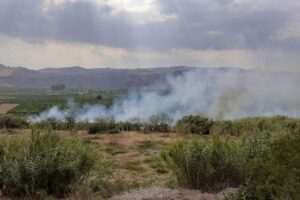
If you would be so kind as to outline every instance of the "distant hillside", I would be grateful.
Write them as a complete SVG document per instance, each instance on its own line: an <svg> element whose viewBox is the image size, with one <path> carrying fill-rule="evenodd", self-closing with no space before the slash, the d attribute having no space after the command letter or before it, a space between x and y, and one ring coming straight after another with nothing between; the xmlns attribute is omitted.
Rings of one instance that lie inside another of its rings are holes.
<svg viewBox="0 0 300 200"><path fill-rule="evenodd" d="M180 75L185 72L191 70L200 70L204 76L209 72L213 72L217 74L221 74L229 71L233 71L243 73L248 73L248 70L244 70L236 68L228 68L224 67L216 68L201 68L180 66L161 68L131 69L96 68L92 69L88 69L76 66L63 68L49 68L38 70L32 70L21 67L8 67L4 65L0 65L0 87L36 88L49 88L53 85L59 84L63 84L68 88L79 88L102 89L126 89L146 86L155 83L161 83L168 75ZM282 76L284 73L280 73Z"/></svg>
<svg viewBox="0 0 300 200"><path fill-rule="evenodd" d="M132 69L120 69L104 68L86 69L81 67L49 68L38 70L32 70L20 67L8 67L0 64L0 86L5 87L5 86L27 88L49 88L53 85L58 84L63 84L70 88L88 88L111 89L125 89L137 87L146 86L155 82L164 80L167 75L179 75L187 71L194 69L193 67L186 67L182 66L165 68Z"/></svg>

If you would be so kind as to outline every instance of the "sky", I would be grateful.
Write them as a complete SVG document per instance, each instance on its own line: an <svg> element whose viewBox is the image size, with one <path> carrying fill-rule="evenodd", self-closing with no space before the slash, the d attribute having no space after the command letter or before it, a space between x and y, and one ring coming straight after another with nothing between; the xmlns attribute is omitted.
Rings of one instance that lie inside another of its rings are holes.
<svg viewBox="0 0 300 200"><path fill-rule="evenodd" d="M154 0L0 0L0 63L11 66L22 66L34 69L49 67L82 66L88 68L100 67L127 68L162 67L180 65L206 67L215 67L226 66L244 68L255 68L271 70L287 70L300 71L300 0Z"/></svg>

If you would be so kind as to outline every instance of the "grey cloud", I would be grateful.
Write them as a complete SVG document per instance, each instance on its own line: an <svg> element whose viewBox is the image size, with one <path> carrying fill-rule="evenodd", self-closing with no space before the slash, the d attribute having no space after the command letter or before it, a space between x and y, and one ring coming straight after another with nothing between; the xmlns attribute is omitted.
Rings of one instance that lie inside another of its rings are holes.
<svg viewBox="0 0 300 200"><path fill-rule="evenodd" d="M41 1L37 0L30 0L26 1L22 0L0 0L0 31L2 34L6 34L10 36L14 36L21 37L25 39L35 38L43 38L49 30L47 26L49 22L43 14L43 12L41 9Z"/></svg>
<svg viewBox="0 0 300 200"><path fill-rule="evenodd" d="M50 7L46 14L42 9L41 0L1 0L0 5L0 33L28 40L45 40L49 39L67 41L76 41L97 44L114 47L129 48L147 48L157 50L165 50L179 48L189 48L198 50L213 49L217 50L236 49L279 48L289 48L290 45L298 50L300 41L295 40L278 41L271 36L282 28L294 18L297 13L297 8L282 8L279 6L275 6L253 10L249 10L233 5L232 0L206 0L202 1L190 0L173 0L167 1L161 0L157 0L162 9L165 14L175 14L178 18L175 20L159 22L151 22L140 24L130 22L130 18L137 16L124 12L118 16L114 17L109 17L112 9L108 6L98 5L89 1L83 1L67 2L61 5Z"/></svg>

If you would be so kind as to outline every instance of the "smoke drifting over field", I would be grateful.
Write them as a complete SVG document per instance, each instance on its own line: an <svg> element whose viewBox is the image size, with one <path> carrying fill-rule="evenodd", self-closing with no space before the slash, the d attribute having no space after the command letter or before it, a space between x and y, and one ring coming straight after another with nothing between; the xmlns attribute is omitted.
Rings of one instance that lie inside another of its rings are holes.
<svg viewBox="0 0 300 200"><path fill-rule="evenodd" d="M210 70L196 70L185 73L179 76L169 76L166 81L168 92L161 92L150 90L146 88L130 92L127 97L117 100L109 109L102 105L85 105L81 107L70 101L67 109L61 111L58 107L54 107L49 110L44 112L39 115L30 117L30 121L41 121L50 118L55 118L58 120L63 120L67 117L73 117L77 121L94 121L101 118L113 118L118 121L124 121L136 118L145 121L154 115L166 114L170 116L176 121L185 115L194 114L199 114L218 119L231 119L252 116L284 115L292 117L300 117L300 79L299 74L295 75L282 72L265 72L254 70L249 71L218 69Z"/></svg>

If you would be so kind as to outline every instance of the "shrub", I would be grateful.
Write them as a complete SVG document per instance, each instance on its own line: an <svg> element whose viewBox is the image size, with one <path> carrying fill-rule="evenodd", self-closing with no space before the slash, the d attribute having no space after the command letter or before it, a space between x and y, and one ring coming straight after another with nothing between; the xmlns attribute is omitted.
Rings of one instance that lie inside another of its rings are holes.
<svg viewBox="0 0 300 200"><path fill-rule="evenodd" d="M141 131L141 126L142 126L140 122L136 120L137 121L131 120L133 121L118 122L118 128L122 131Z"/></svg>
<svg viewBox="0 0 300 200"><path fill-rule="evenodd" d="M107 119L109 120L102 119L95 122L96 123L91 123L91 124L88 130L89 134L94 134L103 132L116 129L117 127L115 121L113 120Z"/></svg>
<svg viewBox="0 0 300 200"><path fill-rule="evenodd" d="M3 128L13 129L18 128L26 128L28 127L28 123L27 122L24 118L11 115L0 115L0 127Z"/></svg>
<svg viewBox="0 0 300 200"><path fill-rule="evenodd" d="M251 170L252 164L256 161L259 163L264 163L264 160L268 159L267 155L270 153L271 144L275 141L280 140L278 133L260 132L255 134L247 135L239 139L222 139L218 136L215 136L211 142L209 138L202 138L196 137L183 141L178 142L172 145L170 149L162 153L164 159L167 163L169 167L173 172L178 184L181 186L193 189L199 189L203 191L218 191L226 188L227 187L237 187L247 182L245 181L250 179L254 176L248 173L252 171L257 172L260 170ZM290 134L288 133L281 133L281 137Z"/></svg>
<svg viewBox="0 0 300 200"><path fill-rule="evenodd" d="M212 127L213 123L214 122L210 119L205 117L189 115L184 117L180 120L177 123L175 129L178 132L188 133L197 134L204 134L206 135L210 133L210 128Z"/></svg>
<svg viewBox="0 0 300 200"><path fill-rule="evenodd" d="M100 132L101 131L101 127L99 125L95 124L94 124L90 126L88 130L88 133L91 134L95 134Z"/></svg>
<svg viewBox="0 0 300 200"><path fill-rule="evenodd" d="M120 131L116 129L112 129L108 131L108 134L116 134L120 133Z"/></svg>
<svg viewBox="0 0 300 200"><path fill-rule="evenodd" d="M160 114L162 115L154 115L149 118L149 123L146 123L144 129L146 129L150 131L161 132L169 132L170 130L170 126L172 122L173 121L171 117L165 114Z"/></svg>
<svg viewBox="0 0 300 200"><path fill-rule="evenodd" d="M239 187L238 192L229 194L225 198L229 200L244 200L289 199L293 200L300 199L300 136L300 131L295 129L295 127L284 129L279 133L280 128L275 125L267 124L270 122L264 122L262 130L269 130L273 129L278 131L262 131L242 136L241 138L222 139L215 137L213 141L203 138L194 138L176 143L168 150L162 153L164 159L172 170L177 181L180 186L207 191L216 190L218 191L227 187ZM283 122L280 126L286 127Z"/></svg>
<svg viewBox="0 0 300 200"><path fill-rule="evenodd" d="M218 191L227 187L235 187L239 185L243 179L242 168L239 162L238 145L233 141L223 140L219 138L216 138L211 142L201 138L195 138L179 142L174 145L166 152L162 154L163 157L173 171L179 185L185 187L193 189L199 189L203 191L212 191L210 190Z"/></svg>
<svg viewBox="0 0 300 200"><path fill-rule="evenodd" d="M0 141L0 187L3 194L7 196L17 197L28 196L35 196L41 193L45 193L49 195L59 196L63 196L72 191L72 185L81 184L88 179L91 172L95 170L100 161L99 156L93 148L79 141L80 140L75 138L61 139L56 133L42 133L34 130L30 139L3 136Z"/></svg>
<svg viewBox="0 0 300 200"><path fill-rule="evenodd" d="M66 123L64 121L60 121L54 118L48 118L48 119L41 121L33 123L33 127L40 129L49 130L62 130L67 129L66 127Z"/></svg>
<svg viewBox="0 0 300 200"><path fill-rule="evenodd" d="M236 194L232 194L226 198L228 199L241 200L248 200L281 199L289 199L293 200L300 199L300 131L285 135L284 135L271 142L269 150L264 156L257 157L248 163L246 170L247 172L248 181L244 183Z"/></svg>
<svg viewBox="0 0 300 200"><path fill-rule="evenodd" d="M274 132L281 132L294 131L300 128L300 120L286 117L282 116L275 116L273 117L255 117L245 118L234 120L220 120L215 122L211 128L211 132L215 134L222 135L226 134L231 135L237 136L265 131Z"/></svg>

